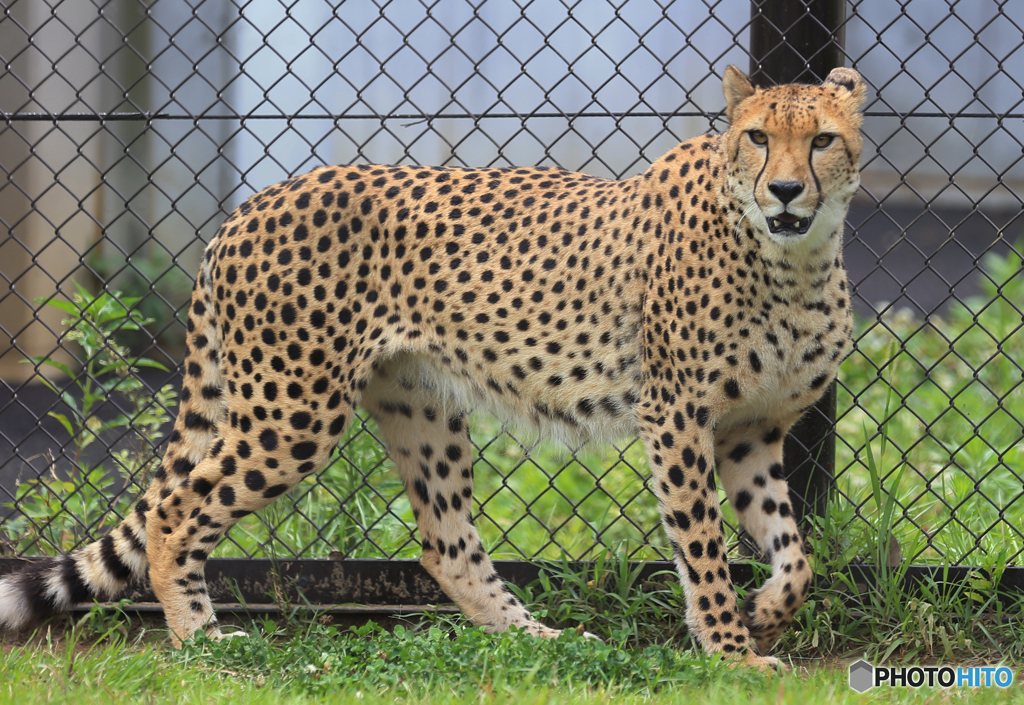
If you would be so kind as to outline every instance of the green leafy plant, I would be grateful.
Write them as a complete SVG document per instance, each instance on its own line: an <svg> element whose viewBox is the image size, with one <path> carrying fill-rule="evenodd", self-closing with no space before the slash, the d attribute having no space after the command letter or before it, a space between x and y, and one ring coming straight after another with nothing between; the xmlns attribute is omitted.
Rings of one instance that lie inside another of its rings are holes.
<svg viewBox="0 0 1024 705"><path fill-rule="evenodd" d="M372 623L348 631L315 623L282 650L278 640L285 635L269 619L246 639L215 642L201 635L176 654L177 661L192 664L217 663L231 671L264 678L263 685L289 686L306 695L325 697L354 686L368 691L372 701L378 693L427 693L441 688L449 697L513 691L524 686L554 686L576 690L622 688L649 696L669 686L697 686L721 679L738 688L762 685L767 676L740 669L724 669L716 656L654 644L632 651L579 636L574 630L567 630L557 639L537 639L515 629L498 635L486 634L484 628L455 623L448 630L429 625L421 630L396 626L393 634Z"/></svg>
<svg viewBox="0 0 1024 705"><path fill-rule="evenodd" d="M138 297L124 297L118 292L104 292L94 295L77 283L71 301L43 300L39 302L63 311L71 316L61 322L69 327L62 340L82 346L83 368L77 372L51 356L36 356L24 361L57 369L71 379L81 398L67 387L60 387L45 375L40 375L41 381L57 394L70 411L67 415L53 410L47 414L58 421L71 436L75 451L75 463L80 464L83 451L107 430L132 426L150 439L155 438L161 425L170 419L165 408L148 395L143 383L134 373L137 368L148 367L166 371L166 367L148 358L131 357L127 350L112 341L118 332L141 330L150 321L132 306L138 302ZM116 392L125 394L135 414L122 413L109 420L103 420L95 411ZM173 398L167 392L169 385L162 390L166 399Z"/></svg>
<svg viewBox="0 0 1024 705"><path fill-rule="evenodd" d="M104 521L118 521L118 514L110 515L111 495L118 475L129 484L145 485L150 467L157 462L152 451L161 438L161 427L171 419L168 408L174 405L176 394L172 385L165 385L154 396L136 374L140 367L167 369L151 359L132 356L127 350L113 342L118 331L139 331L150 321L133 307L139 299L108 291L93 295L78 283L70 301L44 300L45 304L69 314L62 322L68 327L62 340L80 346L83 365L78 371L51 355L26 359L40 370L40 380L56 394L67 409L47 412L69 433L74 455L65 480L51 462L50 476L19 483L14 502L4 505L17 511L3 526L16 550L66 551L84 540ZM103 460L89 467L84 451L106 432L130 428L135 434L133 447L113 453L114 467L109 467ZM105 419L98 411L118 392L127 399L127 410ZM65 374L70 381L62 384L42 373L47 366ZM131 496L124 490L112 502L116 510L123 511Z"/></svg>
<svg viewBox="0 0 1024 705"><path fill-rule="evenodd" d="M178 334L179 328L173 323L184 319L192 281L177 258L173 259L160 245L153 241L131 254L127 267L124 252L101 241L100 246L92 249L88 257L88 264L108 289L116 288L120 292L119 297L131 297L134 301L132 308L138 310L146 320L146 330L123 329L116 333L118 343L132 350L141 350L154 337L159 338L162 349L176 361L184 351L183 337Z"/></svg>

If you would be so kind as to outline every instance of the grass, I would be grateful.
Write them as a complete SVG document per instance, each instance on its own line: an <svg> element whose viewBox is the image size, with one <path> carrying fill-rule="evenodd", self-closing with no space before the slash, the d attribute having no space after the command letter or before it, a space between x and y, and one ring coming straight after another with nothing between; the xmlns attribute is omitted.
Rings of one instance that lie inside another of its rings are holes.
<svg viewBox="0 0 1024 705"><path fill-rule="evenodd" d="M314 619L300 628L268 621L248 626L251 637L217 642L201 638L176 651L153 639L155 634L104 613L94 620L89 615L62 637L47 630L26 645L5 649L0 661L0 703L145 701L152 702L318 702L499 703L680 703L733 704L738 697L749 703L856 703L881 700L904 703L980 700L987 703L1024 702L1024 689L874 690L861 697L847 687L847 662L793 663L790 673L766 675L743 669L729 669L715 657L662 645L633 646L587 640L568 629L558 640L538 640L516 632L490 636L455 619L397 628L391 634L372 623L346 631Z"/></svg>
<svg viewBox="0 0 1024 705"><path fill-rule="evenodd" d="M1024 595L1017 593L997 594L987 576L979 573L964 584L945 584L940 580L925 579L912 595L904 588L902 566L878 573L873 584L853 584L832 564L819 559L816 586L773 651L778 655L817 660L865 656L874 663L992 663L1005 659L1024 664L1024 626L1019 618L1024 609ZM680 648L696 650L681 620L685 604L682 589L673 571L656 579L641 581L623 554L593 563L588 572L578 573L567 563L546 563L540 579L516 593L546 623L565 629L581 625L610 643L634 649L650 644L674 643ZM744 586L738 586L741 601L745 593ZM754 582L761 584L764 574Z"/></svg>
<svg viewBox="0 0 1024 705"><path fill-rule="evenodd" d="M754 703L792 703L889 701L903 703L961 701L1024 702L1024 690L878 690L859 697L845 685L847 664L862 657L877 665L1008 665L1016 672L1024 660L1024 595L998 595L979 579L966 585L946 586L926 582L912 599L900 590L900 569L881 574L876 584L855 587L840 580L818 585L773 653L791 666L790 674L771 676L731 668L698 650L682 625L683 592L676 578L643 580L622 553L595 562L587 572L577 573L565 562L546 562L539 580L516 592L545 623L566 629L558 640L537 640L516 631L491 637L461 617L428 613L387 631L373 623L350 629L337 628L328 614L301 609L284 610L276 619L248 620L221 614L222 624L245 628L251 637L215 642L200 636L179 652L168 647L164 629L117 609L95 607L70 627L58 620L26 642L5 643L0 661L0 702L147 700L180 700L268 702L449 702L673 702L733 703L737 696ZM600 636L604 643L579 637L579 626Z"/></svg>
<svg viewBox="0 0 1024 705"><path fill-rule="evenodd" d="M1016 562L1024 546L1024 496L1020 468L1024 466L1024 368L1024 319L1018 304L1024 300L1024 280L1019 256L985 256L978 276L982 293L962 303L953 302L945 314L920 321L904 311L891 311L879 321L860 321L855 351L843 364L839 397L837 469L845 514L835 517L848 526L859 523L857 515L873 504L867 453L872 446L889 447L875 456L883 479L895 484L897 471L906 466L898 492L899 505L894 530L905 558L920 562L980 563L1000 557Z"/></svg>

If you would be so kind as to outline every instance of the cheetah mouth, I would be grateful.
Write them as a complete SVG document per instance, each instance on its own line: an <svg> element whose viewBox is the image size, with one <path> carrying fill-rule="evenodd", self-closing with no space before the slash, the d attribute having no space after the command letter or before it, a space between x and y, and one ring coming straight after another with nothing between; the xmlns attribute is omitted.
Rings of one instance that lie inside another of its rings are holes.
<svg viewBox="0 0 1024 705"><path fill-rule="evenodd" d="M770 232L774 234L791 235L798 235L805 234L808 230L813 220L813 214L811 217L799 218L788 212L784 212L772 217L766 217Z"/></svg>

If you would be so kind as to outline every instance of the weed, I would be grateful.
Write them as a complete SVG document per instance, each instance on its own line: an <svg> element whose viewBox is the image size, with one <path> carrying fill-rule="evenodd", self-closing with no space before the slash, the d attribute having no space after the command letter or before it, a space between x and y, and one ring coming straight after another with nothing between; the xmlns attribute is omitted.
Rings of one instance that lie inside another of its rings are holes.
<svg viewBox="0 0 1024 705"><path fill-rule="evenodd" d="M93 295L76 283L77 291L69 302L52 300L45 302L71 316L62 322L69 327L63 339L81 347L83 364L77 372L68 365L47 355L26 359L38 368L51 367L67 376L71 382L62 386L41 373L40 380L57 394L67 409L47 412L69 433L74 451L73 462L64 481L51 464L51 476L18 484L14 502L4 505L17 511L2 524L8 540L20 554L32 550L43 552L67 552L91 536L98 526L110 521L110 508L115 509L115 518L126 510L132 495L128 488L147 485L149 471L157 461L153 452L162 437L161 427L169 421L176 394L168 384L152 395L135 372L142 367L166 369L151 359L134 357L113 341L119 331L138 331L149 322L133 307L137 300L111 291ZM106 433L130 428L135 435L134 447L112 454L113 468L101 462L89 468L82 452ZM124 395L128 409L106 419L97 412L116 394ZM129 486L119 490L118 477Z"/></svg>

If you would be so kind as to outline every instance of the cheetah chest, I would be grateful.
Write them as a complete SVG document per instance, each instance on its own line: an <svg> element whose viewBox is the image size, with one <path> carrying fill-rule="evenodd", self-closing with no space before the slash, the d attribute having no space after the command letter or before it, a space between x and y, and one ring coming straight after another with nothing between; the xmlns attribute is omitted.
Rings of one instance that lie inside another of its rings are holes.
<svg viewBox="0 0 1024 705"><path fill-rule="evenodd" d="M793 306L774 311L774 315L751 329L747 349L732 356L736 364L722 374L734 374L737 380L736 397L725 409L719 422L728 425L758 419L791 419L800 415L821 396L828 383L833 379L848 348L852 320L848 310L825 304Z"/></svg>

